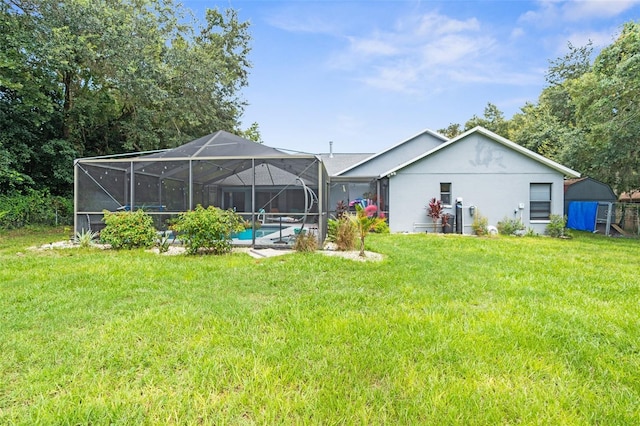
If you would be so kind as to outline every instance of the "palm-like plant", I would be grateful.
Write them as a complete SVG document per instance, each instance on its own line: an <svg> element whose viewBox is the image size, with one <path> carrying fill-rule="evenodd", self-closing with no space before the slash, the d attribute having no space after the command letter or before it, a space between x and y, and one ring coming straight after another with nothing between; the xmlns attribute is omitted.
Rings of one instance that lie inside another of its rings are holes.
<svg viewBox="0 0 640 426"><path fill-rule="evenodd" d="M365 239L369 232L382 222L384 222L385 218L377 216L377 207L374 205L370 205L364 208L359 204L355 204L356 211L356 215L349 215L350 220L356 225L358 235L360 239L360 252L358 256L365 257L364 247L365 245Z"/></svg>

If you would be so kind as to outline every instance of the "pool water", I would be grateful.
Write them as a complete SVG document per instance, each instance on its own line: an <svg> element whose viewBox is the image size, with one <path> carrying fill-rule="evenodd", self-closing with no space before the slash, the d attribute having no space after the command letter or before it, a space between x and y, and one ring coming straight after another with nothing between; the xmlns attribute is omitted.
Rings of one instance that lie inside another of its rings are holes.
<svg viewBox="0 0 640 426"><path fill-rule="evenodd" d="M268 226L264 225L255 231L255 238L261 238L271 234L277 233L280 229L279 226ZM252 240L252 236L253 230L251 229L247 229L237 234L233 234L232 237L241 240Z"/></svg>

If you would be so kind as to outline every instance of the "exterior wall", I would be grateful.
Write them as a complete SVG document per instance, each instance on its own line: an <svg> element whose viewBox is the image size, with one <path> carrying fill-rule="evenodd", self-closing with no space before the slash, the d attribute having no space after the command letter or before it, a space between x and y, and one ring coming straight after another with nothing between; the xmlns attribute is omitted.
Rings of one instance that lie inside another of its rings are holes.
<svg viewBox="0 0 640 426"><path fill-rule="evenodd" d="M551 183L551 214L563 215L563 175L548 167L480 134L474 133L435 153L400 170L389 181L390 189L389 216L391 232L433 232L427 212L428 200L434 197L440 199L440 182L451 182L452 200L463 197L463 221L465 234L472 233L471 225L473 218L470 214L469 208L472 204L493 226L506 217L510 218L521 217L525 226L539 233L544 233L548 221L529 221L530 183ZM445 209L445 213L454 213L454 206ZM524 204L524 209L519 209L520 203Z"/></svg>
<svg viewBox="0 0 640 426"><path fill-rule="evenodd" d="M416 158L445 142L428 132L425 132L392 148L356 167L340 175L342 177L362 177L377 176L384 172Z"/></svg>

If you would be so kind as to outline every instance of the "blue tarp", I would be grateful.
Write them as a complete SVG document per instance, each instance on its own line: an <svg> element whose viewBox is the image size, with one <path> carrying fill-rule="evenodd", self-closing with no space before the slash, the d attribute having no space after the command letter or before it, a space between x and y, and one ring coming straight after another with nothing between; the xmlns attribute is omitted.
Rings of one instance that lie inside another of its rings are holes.
<svg viewBox="0 0 640 426"><path fill-rule="evenodd" d="M587 202L573 201L569 203L567 223L567 228L578 230L595 232L598 205L598 202Z"/></svg>

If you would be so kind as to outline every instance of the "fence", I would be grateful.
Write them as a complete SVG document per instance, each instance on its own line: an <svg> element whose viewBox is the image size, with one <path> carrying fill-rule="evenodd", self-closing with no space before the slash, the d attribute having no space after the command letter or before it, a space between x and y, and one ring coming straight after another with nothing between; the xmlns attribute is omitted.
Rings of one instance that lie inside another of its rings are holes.
<svg viewBox="0 0 640 426"><path fill-rule="evenodd" d="M621 228L616 230L624 234L640 236L640 203L614 203L614 217L612 221L614 228Z"/></svg>

